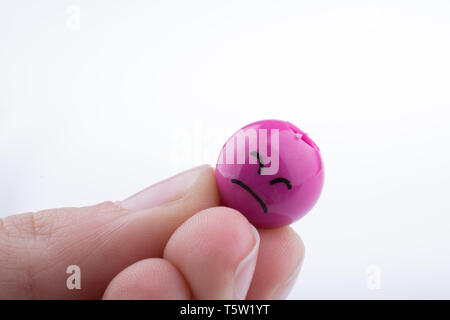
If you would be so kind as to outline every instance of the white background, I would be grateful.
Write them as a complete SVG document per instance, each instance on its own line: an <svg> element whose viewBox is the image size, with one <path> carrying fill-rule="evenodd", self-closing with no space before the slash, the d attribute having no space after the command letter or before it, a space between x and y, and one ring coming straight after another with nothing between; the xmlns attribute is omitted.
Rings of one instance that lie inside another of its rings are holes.
<svg viewBox="0 0 450 320"><path fill-rule="evenodd" d="M202 163L215 164L221 146L232 133L247 123L268 118L288 120L308 132L321 149L326 171L325 185L320 201L308 215L293 225L304 240L307 251L303 269L290 299L326 298L450 298L450 122L450 1L76 1L3 1L0 5L0 216L61 206L82 206L106 200L121 199L161 179Z"/></svg>

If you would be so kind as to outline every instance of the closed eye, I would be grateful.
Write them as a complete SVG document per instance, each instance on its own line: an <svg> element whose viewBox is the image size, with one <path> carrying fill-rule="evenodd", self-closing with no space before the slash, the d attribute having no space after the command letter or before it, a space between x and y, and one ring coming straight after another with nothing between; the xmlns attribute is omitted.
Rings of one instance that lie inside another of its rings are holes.
<svg viewBox="0 0 450 320"><path fill-rule="evenodd" d="M254 151L250 153L252 154L251 155L256 157L258 160L259 167L258 168L258 173L260 176L261 172L261 168L265 167L264 166L263 161L262 163L262 159L258 152Z"/></svg>
<svg viewBox="0 0 450 320"><path fill-rule="evenodd" d="M278 183L285 183L288 189L290 190L292 187L292 186L289 180L288 180L284 178L276 178L270 181L270 185L272 185Z"/></svg>

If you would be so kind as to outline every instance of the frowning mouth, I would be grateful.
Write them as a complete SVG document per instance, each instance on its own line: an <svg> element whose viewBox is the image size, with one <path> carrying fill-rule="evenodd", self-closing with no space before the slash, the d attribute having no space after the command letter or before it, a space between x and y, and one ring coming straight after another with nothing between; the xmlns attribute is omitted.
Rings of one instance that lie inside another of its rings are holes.
<svg viewBox="0 0 450 320"><path fill-rule="evenodd" d="M231 182L238 185L251 194L258 202L261 206L265 214L266 212L267 214L267 207L263 200L254 192L251 188L241 181L237 179L232 179Z"/></svg>

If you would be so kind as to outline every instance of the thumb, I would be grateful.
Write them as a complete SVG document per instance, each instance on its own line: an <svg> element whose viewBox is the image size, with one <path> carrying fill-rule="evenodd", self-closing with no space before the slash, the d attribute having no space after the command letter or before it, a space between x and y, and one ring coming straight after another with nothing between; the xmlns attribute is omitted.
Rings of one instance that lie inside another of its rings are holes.
<svg viewBox="0 0 450 320"><path fill-rule="evenodd" d="M161 256L167 241L175 229L196 212L219 204L219 198L215 182L213 169L208 166L201 166L182 173L152 186L121 202L105 202L89 207L53 209L7 217L0 221L0 298L22 298L90 299L101 298L105 289L114 276L126 267L142 259ZM79 266L81 290L69 290L67 285L68 267L74 265Z"/></svg>

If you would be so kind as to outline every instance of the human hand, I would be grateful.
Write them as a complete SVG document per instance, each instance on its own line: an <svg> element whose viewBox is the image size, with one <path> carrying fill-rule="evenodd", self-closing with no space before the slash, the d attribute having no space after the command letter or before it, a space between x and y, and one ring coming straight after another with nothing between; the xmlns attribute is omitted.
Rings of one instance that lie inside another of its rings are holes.
<svg viewBox="0 0 450 320"><path fill-rule="evenodd" d="M121 202L105 202L89 207L52 209L37 212L11 216L0 220L0 299L238 299L281 299L286 297L297 277L304 254L303 242L290 227L257 230L238 212L229 208L219 206L219 197L215 181L214 170L208 166L200 166L149 187ZM66 271L69 265L78 265L81 271L81 290L69 290L66 284L69 275Z"/></svg>

